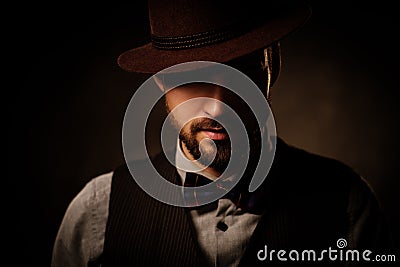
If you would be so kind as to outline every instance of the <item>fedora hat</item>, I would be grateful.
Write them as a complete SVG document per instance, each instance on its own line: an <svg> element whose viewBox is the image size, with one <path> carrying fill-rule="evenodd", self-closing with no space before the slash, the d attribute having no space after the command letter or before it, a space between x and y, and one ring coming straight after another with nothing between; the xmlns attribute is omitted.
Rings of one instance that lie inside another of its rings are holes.
<svg viewBox="0 0 400 267"><path fill-rule="evenodd" d="M302 1L264 0L248 0L244 1L226 0L149 0L148 5L151 34L151 42L142 46L124 52L118 58L118 64L122 69L130 72L147 73L155 73L173 65L190 61L210 61L225 63L237 58L255 51L272 45L301 27L308 19L311 14L311 7Z"/></svg>

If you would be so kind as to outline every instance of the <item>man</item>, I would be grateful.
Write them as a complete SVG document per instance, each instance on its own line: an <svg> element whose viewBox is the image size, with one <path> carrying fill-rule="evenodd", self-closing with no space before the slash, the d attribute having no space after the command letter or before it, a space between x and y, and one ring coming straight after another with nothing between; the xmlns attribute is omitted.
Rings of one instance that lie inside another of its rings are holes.
<svg viewBox="0 0 400 267"><path fill-rule="evenodd" d="M162 73L152 78L159 91L165 93L165 104L173 125L180 134L173 153L176 161L171 163L162 152L150 160L163 178L182 187L182 195L186 206L172 205L153 198L132 176L132 171L146 167L146 160L130 162L90 181L71 203L64 217L55 242L52 262L53 266L241 266L286 264L290 260L296 261L296 255L274 257L273 252L297 250L314 250L318 253L331 247L377 251L389 247L389 238L379 206L371 189L364 180L349 167L335 160L312 154L289 145L278 137L271 169L256 191L248 190L265 141L264 136L271 133L258 125L250 106L231 91L216 83L230 78L216 71L210 78L216 84L196 82L171 87L168 80L187 71L176 73ZM270 91L278 76L280 68L280 40L304 24L310 15L310 8L302 3L281 1L247 5L233 1L155 1L149 1L149 9L152 43L128 51L119 56L118 64L126 71L156 74L164 69L182 63L196 61L207 61L223 63L244 73L256 83L267 100L270 96ZM226 118L227 106L233 109L244 123L249 139L249 161L240 180L214 201L201 201L199 191L189 189L219 181L229 167L230 160L242 150L233 147L236 131L229 132ZM195 171L180 168L178 163L186 159L191 162ZM194 99L201 99L188 107L180 106ZM347 242L346 246L336 246L337 239ZM317 258L324 262L330 262L322 253ZM334 265L347 264L344 260L337 260ZM141 179L152 179L143 172ZM161 192L165 188L155 188Z"/></svg>

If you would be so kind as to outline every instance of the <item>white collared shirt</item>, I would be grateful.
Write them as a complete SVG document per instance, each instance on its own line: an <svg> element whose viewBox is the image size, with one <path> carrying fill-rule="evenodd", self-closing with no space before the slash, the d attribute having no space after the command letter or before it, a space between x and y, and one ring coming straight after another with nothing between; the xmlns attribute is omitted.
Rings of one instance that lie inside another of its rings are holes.
<svg viewBox="0 0 400 267"><path fill-rule="evenodd" d="M249 242L251 236L258 222L262 215L249 213L245 212L239 208L229 199L225 198L221 198L216 202L204 205L190 211L193 223L196 230L199 245L205 255L211 266L238 266L242 255ZM175 160L176 166L185 166L187 170L195 170L200 168L194 162L190 167L188 162L182 162L186 159L182 151L178 140ZM212 181L218 178L202 170L192 172L194 172L204 176ZM178 172L183 184L185 183L186 171L177 167Z"/></svg>

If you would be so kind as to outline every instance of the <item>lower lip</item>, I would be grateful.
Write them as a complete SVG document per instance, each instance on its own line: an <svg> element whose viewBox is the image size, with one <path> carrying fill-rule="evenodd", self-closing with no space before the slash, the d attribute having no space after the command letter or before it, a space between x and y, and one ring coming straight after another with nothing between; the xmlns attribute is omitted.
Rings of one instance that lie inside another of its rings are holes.
<svg viewBox="0 0 400 267"><path fill-rule="evenodd" d="M223 140L227 139L228 136L227 133L221 132L204 131L203 131L201 132L203 133L208 137L213 140Z"/></svg>

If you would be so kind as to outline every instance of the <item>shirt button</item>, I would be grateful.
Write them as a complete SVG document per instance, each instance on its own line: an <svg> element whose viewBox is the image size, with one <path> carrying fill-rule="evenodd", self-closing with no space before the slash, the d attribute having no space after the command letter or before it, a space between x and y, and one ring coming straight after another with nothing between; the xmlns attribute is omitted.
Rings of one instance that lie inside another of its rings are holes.
<svg viewBox="0 0 400 267"><path fill-rule="evenodd" d="M228 225L225 223L221 221L220 220L217 224L217 228L222 231L224 232L228 229Z"/></svg>

